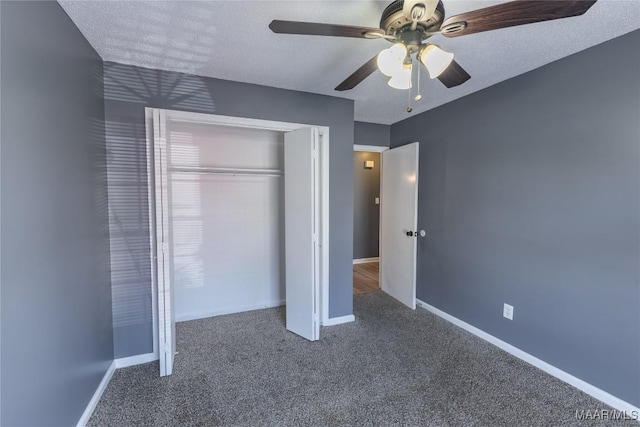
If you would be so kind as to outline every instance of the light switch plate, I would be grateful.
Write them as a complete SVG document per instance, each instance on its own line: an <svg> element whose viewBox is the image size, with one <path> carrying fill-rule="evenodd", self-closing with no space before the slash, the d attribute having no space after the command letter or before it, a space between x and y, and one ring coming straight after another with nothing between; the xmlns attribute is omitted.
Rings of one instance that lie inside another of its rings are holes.
<svg viewBox="0 0 640 427"><path fill-rule="evenodd" d="M505 303L503 309L503 316L508 319L511 320L513 320L513 315L514 307L511 305Z"/></svg>
<svg viewBox="0 0 640 427"><path fill-rule="evenodd" d="M380 199L381 198L377 197L375 199L375 204L378 205L380 204Z"/></svg>

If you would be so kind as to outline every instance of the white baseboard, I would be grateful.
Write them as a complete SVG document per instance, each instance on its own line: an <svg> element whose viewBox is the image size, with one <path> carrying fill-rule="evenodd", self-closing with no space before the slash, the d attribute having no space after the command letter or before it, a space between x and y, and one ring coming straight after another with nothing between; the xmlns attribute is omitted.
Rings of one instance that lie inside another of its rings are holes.
<svg viewBox="0 0 640 427"><path fill-rule="evenodd" d="M127 367L150 362L158 360L158 356L154 353L150 353L146 354L138 355L113 360L103 377L95 392L77 424L77 427L83 427L87 424L115 371L115 369Z"/></svg>
<svg viewBox="0 0 640 427"><path fill-rule="evenodd" d="M365 258L355 259L353 261L354 266L356 264L370 263L375 262L379 262L379 257L373 257L369 258Z"/></svg>
<svg viewBox="0 0 640 427"><path fill-rule="evenodd" d="M77 427L85 427L94 411L111 378L116 368L116 364L114 360L108 368L86 408L77 424Z"/></svg>
<svg viewBox="0 0 640 427"><path fill-rule="evenodd" d="M229 307L221 309L198 313L191 313L184 315L176 316L176 322L181 322L201 319L211 317L230 314L262 309L278 307L286 304L286 300L282 299L283 300L272 301L264 303Z"/></svg>
<svg viewBox="0 0 640 427"><path fill-rule="evenodd" d="M345 316L337 317L327 319L327 320L322 323L322 326L332 326L340 324L347 323L355 321L355 316L353 315L349 315Z"/></svg>
<svg viewBox="0 0 640 427"><path fill-rule="evenodd" d="M631 414L636 414L640 413L640 408L633 405L562 370L493 336L457 318L434 307L416 298L416 305L440 317L496 346L518 358L573 386L599 400L615 409Z"/></svg>
<svg viewBox="0 0 640 427"><path fill-rule="evenodd" d="M115 360L115 368L123 368L141 364L152 362L158 360L158 356L154 353L149 353L122 358L120 358Z"/></svg>

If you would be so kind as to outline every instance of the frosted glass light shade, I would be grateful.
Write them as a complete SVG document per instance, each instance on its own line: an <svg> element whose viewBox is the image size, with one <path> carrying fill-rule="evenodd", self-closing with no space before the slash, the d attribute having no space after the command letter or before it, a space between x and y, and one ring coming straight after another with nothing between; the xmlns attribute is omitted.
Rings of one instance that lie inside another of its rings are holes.
<svg viewBox="0 0 640 427"><path fill-rule="evenodd" d="M402 70L403 62L407 54L406 46L401 43L396 43L390 48L384 50L379 53L377 59L377 64L380 71L387 76L393 76Z"/></svg>
<svg viewBox="0 0 640 427"><path fill-rule="evenodd" d="M412 72L412 68L411 64L405 64L400 71L393 75L389 81L388 80L388 85L393 88L398 89L404 90L412 88L411 80Z"/></svg>
<svg viewBox="0 0 640 427"><path fill-rule="evenodd" d="M428 71L431 79L437 78L450 64L454 58L454 54L445 51L434 45L427 45L420 53L420 61L424 64Z"/></svg>

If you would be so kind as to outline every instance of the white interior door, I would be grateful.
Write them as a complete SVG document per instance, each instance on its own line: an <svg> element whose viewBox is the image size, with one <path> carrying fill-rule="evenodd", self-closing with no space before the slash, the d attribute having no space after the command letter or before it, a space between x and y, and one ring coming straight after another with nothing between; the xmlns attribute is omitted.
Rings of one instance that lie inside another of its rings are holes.
<svg viewBox="0 0 640 427"><path fill-rule="evenodd" d="M319 261L318 234L319 224L316 207L319 203L318 144L318 128L306 128L287 133L284 138L285 196L285 243L286 309L286 326L288 330L312 341L319 340L319 272L317 268Z"/></svg>
<svg viewBox="0 0 640 427"><path fill-rule="evenodd" d="M382 152L380 235L380 273L381 289L394 298L409 307L415 310L416 286L416 251L418 176L418 142Z"/></svg>
<svg viewBox="0 0 640 427"><path fill-rule="evenodd" d="M164 376L172 374L174 357L176 349L175 335L175 315L171 273L170 210L169 165L166 135L166 122L165 111L155 109L153 118L155 175L155 217L158 301L158 344L160 367L160 375Z"/></svg>

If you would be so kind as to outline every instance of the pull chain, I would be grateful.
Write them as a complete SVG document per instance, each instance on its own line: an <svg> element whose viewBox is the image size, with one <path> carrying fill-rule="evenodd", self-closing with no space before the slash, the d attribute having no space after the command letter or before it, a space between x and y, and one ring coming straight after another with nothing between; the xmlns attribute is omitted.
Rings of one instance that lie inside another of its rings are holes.
<svg viewBox="0 0 640 427"><path fill-rule="evenodd" d="M413 59L412 62L412 67L411 72L410 83L408 91L408 105L407 110L406 108L407 113L411 113L413 109L411 105L411 86L412 88L411 82L413 79Z"/></svg>
<svg viewBox="0 0 640 427"><path fill-rule="evenodd" d="M422 95L420 93L420 77L421 71L420 66L418 63L417 80L417 94L414 99L416 100L414 101L419 101L422 99Z"/></svg>

